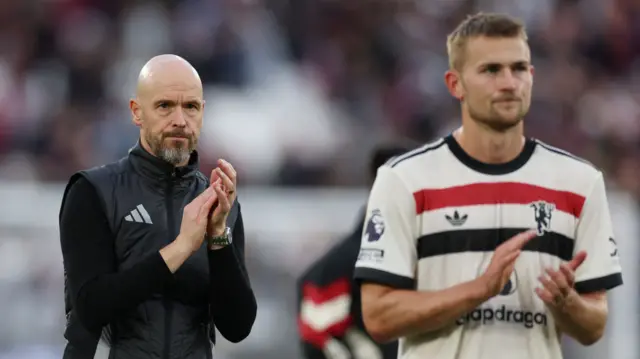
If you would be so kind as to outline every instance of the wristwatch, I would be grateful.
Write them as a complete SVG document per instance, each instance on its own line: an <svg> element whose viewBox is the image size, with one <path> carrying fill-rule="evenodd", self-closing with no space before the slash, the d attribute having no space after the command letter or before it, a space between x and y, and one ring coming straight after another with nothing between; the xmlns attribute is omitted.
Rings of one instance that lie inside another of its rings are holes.
<svg viewBox="0 0 640 359"><path fill-rule="evenodd" d="M224 246L228 245L232 243L232 232L230 227L226 227L222 235L216 236L207 236L208 245L210 246L213 245L217 245Z"/></svg>

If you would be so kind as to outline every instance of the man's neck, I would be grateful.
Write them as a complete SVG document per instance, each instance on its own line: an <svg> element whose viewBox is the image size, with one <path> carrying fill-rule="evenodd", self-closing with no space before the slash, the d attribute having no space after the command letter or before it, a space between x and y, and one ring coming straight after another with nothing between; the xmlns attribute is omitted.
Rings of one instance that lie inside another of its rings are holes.
<svg viewBox="0 0 640 359"><path fill-rule="evenodd" d="M522 124L504 132L499 132L486 128L481 127L474 123L466 123L452 134L461 147L468 155L481 162L491 164L497 164L506 163L515 159L522 152L525 142L523 134Z"/></svg>

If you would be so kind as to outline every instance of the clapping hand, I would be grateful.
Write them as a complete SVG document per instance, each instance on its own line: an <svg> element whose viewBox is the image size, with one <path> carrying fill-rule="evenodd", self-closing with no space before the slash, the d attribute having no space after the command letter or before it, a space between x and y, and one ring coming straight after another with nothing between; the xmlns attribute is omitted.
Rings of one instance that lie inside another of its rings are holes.
<svg viewBox="0 0 640 359"><path fill-rule="evenodd" d="M193 253L201 247L207 227L208 214L213 207L213 205L218 199L213 187L209 187L184 207L181 224L180 233L177 239L178 243L184 243L189 253ZM174 270L178 268L176 266Z"/></svg>
<svg viewBox="0 0 640 359"><path fill-rule="evenodd" d="M556 310L560 310L569 299L578 293L574 290L575 278L575 272L579 266L583 263L587 256L587 252L581 251L569 262L561 264L559 270L554 270L548 267L545 271L547 275L542 275L538 278L543 287L536 288L536 293L541 300L550 308Z"/></svg>
<svg viewBox="0 0 640 359"><path fill-rule="evenodd" d="M224 233L226 226L226 221L230 211L231 207L235 200L236 196L236 171L230 163L220 158L218 165L211 173L210 184L217 196L217 203L210 214L207 229L207 235L213 237L219 236Z"/></svg>
<svg viewBox="0 0 640 359"><path fill-rule="evenodd" d="M486 297L490 298L499 294L506 284L514 270L515 263L526 243L527 243L537 236L535 230L530 230L518 234L506 241L496 248L493 255L490 263L488 267L481 277L483 281L486 292Z"/></svg>

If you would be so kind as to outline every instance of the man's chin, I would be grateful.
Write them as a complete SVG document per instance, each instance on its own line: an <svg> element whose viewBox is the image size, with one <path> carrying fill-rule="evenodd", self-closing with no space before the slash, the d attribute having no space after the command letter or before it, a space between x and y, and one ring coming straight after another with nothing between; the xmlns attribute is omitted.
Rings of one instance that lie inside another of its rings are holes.
<svg viewBox="0 0 640 359"><path fill-rule="evenodd" d="M482 123L493 130L500 132L505 132L519 125L523 120L523 116L517 115L512 115L508 116L496 116L490 119L481 120Z"/></svg>
<svg viewBox="0 0 640 359"><path fill-rule="evenodd" d="M192 152L185 148L178 149L165 147L159 153L159 157L165 161L170 163L174 165L177 165L186 161L189 159L191 153Z"/></svg>

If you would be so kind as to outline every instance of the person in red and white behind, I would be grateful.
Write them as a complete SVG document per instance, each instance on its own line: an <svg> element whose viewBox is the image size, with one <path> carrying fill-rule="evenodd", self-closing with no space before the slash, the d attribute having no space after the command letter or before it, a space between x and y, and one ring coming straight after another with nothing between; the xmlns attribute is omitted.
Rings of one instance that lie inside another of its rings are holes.
<svg viewBox="0 0 640 359"><path fill-rule="evenodd" d="M365 331L362 321L359 290L352 281L355 263L359 254L364 218L363 208L351 233L310 266L297 282L299 299L298 316L299 335L305 359L395 359L397 355L397 343L376 344ZM408 151L410 147L395 146L382 146L374 150L369 166L371 183L379 167L389 160Z"/></svg>

